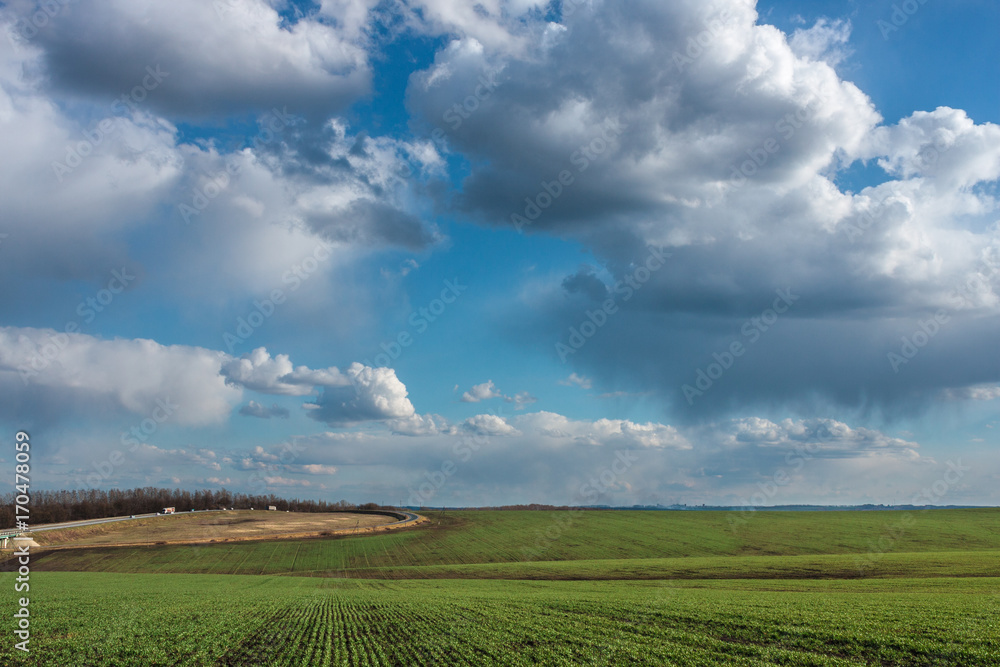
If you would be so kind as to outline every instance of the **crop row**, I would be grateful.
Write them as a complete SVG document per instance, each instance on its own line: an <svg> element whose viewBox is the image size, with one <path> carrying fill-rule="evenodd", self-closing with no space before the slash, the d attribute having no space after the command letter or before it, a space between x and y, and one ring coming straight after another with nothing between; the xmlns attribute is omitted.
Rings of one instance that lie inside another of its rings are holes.
<svg viewBox="0 0 1000 667"><path fill-rule="evenodd" d="M529 664L772 665L1000 665L1000 642L995 621L1000 615L997 579L796 582L790 581L639 582L353 581L301 578L41 573L32 575L32 653L15 657L12 640L0 644L0 664L52 665L525 665ZM8 575L1 575L0 586L11 591Z"/></svg>

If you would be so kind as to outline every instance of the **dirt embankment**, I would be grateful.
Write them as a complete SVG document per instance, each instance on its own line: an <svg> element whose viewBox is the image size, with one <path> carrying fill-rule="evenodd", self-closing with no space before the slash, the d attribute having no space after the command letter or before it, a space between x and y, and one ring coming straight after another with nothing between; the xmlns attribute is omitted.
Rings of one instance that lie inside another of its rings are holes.
<svg viewBox="0 0 1000 667"><path fill-rule="evenodd" d="M425 517L397 512L350 512L326 514L288 513L238 510L214 513L179 514L68 528L36 533L32 547L48 549L75 549L114 546L141 546L171 544L197 544L268 540L337 537L370 534L415 526L426 522Z"/></svg>

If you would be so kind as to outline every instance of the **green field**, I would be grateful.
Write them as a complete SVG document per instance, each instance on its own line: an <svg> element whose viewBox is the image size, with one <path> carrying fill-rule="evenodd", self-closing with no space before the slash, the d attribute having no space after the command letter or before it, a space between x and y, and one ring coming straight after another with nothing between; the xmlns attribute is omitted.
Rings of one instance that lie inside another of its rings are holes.
<svg viewBox="0 0 1000 667"><path fill-rule="evenodd" d="M1000 665L1000 579L856 581L566 582L426 581L382 582L274 577L44 573L33 578L34 647L29 659L17 662L34 665L347 665L627 665ZM14 664L10 641L0 648L2 664Z"/></svg>
<svg viewBox="0 0 1000 667"><path fill-rule="evenodd" d="M918 512L760 512L746 515L745 523L730 523L741 515L727 512L625 512L617 511L559 512L468 512L428 513L433 525L394 533L339 539L314 539L193 546L172 546L55 551L36 560L35 570L227 574L290 574L379 578L451 576L475 570L425 566L491 564L478 570L485 576L510 571L523 578L535 568L524 564L557 561L742 557L729 563L768 563L756 557L838 555L835 577L879 573L902 554L920 553L1000 551L1000 510L942 510ZM985 574L998 575L996 553L984 558ZM505 570L492 565L501 563L522 564ZM661 576L677 576L672 569Z"/></svg>
<svg viewBox="0 0 1000 667"><path fill-rule="evenodd" d="M34 554L31 575L32 653L15 656L12 637L0 645L0 664L51 665L748 665L1000 665L1000 510L942 510L917 512L758 512L733 525L735 514L722 512L431 512L431 526L373 536L214 545L78 549ZM13 610L13 574L2 573L0 582Z"/></svg>

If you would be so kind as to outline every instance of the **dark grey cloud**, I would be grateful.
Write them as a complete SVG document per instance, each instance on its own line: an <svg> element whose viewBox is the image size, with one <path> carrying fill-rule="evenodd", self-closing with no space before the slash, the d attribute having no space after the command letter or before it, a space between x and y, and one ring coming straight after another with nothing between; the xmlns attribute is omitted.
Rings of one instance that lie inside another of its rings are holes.
<svg viewBox="0 0 1000 667"><path fill-rule="evenodd" d="M609 291L607 287L594 273L593 267L582 267L577 273L566 277L562 282L562 286L565 291L570 294L582 294L594 302L599 302L604 300L608 295Z"/></svg>
<svg viewBox="0 0 1000 667"><path fill-rule="evenodd" d="M659 307L651 291L625 303L598 328L583 328L601 308L596 303L587 308L574 307L556 298L538 305L533 317L503 318L511 334L566 360L567 368L590 377L601 388L633 390L637 387L655 390L660 405L679 421L700 421L720 414L795 410L802 414L824 413L832 408L885 418L916 416L937 405L953 389L1000 381L1000 351L995 344L1000 316L955 310L944 313L945 323L936 324L937 310L894 317L863 308L838 317L826 317L807 305L812 292L793 292L799 299L782 315L771 312L778 290L758 300L756 311L732 308L729 315L698 310L687 312ZM735 343L739 355L731 354Z"/></svg>
<svg viewBox="0 0 1000 667"><path fill-rule="evenodd" d="M263 419L280 418L287 419L290 415L289 410L273 403L269 408L251 400L248 404L241 407L238 413L244 416L254 417Z"/></svg>
<svg viewBox="0 0 1000 667"><path fill-rule="evenodd" d="M350 204L346 209L319 216L313 216L309 222L311 228L324 237L330 240L354 245L381 246L390 245L412 250L421 250L440 240L439 234L414 215L380 201L358 200Z"/></svg>
<svg viewBox="0 0 1000 667"><path fill-rule="evenodd" d="M986 343L1000 304L1000 235L994 222L991 188L1000 175L1000 127L975 123L959 110L940 108L884 127L870 99L832 67L843 58L849 25L822 23L798 35L793 44L773 26L757 25L754 8L738 0L719 4L632 1L584 5L562 24L526 31L527 53L521 57L461 39L439 53L432 68L411 77L408 101L413 112L429 124L444 119L448 146L471 163L456 203L468 217L485 224L579 239L600 259L607 271L570 273L500 316L502 326L527 345L548 347L574 370L594 377L610 389L651 389L680 415L692 418L758 407L829 405L894 413L907 403L914 410L953 388L1000 380L996 351ZM789 290L800 297L707 391L690 405L680 390L735 342L748 343L742 327L769 309L777 290ZM897 373L887 357L941 309L951 317L948 325ZM854 160L872 160L884 169L885 182L856 193L839 191L831 178ZM952 293L977 275L983 276L975 303L959 304ZM555 343L569 344L571 329L593 331L580 349L561 355ZM670 255L660 268L640 274L652 246ZM495 89L477 95L483 73L499 72ZM615 298L615 313L599 314L603 296ZM640 277L640 288L621 286Z"/></svg>
<svg viewBox="0 0 1000 667"><path fill-rule="evenodd" d="M167 115L188 118L220 114L252 112L285 106L319 119L342 110L369 91L370 76L360 25L331 25L311 16L287 26L269 4L259 0L208 2L181 0L166 5L149 0L98 2L85 0L60 5L60 10L31 40L45 50L45 71L54 90L101 98L117 98L148 81L150 71L166 73L161 83L140 101L143 106Z"/></svg>

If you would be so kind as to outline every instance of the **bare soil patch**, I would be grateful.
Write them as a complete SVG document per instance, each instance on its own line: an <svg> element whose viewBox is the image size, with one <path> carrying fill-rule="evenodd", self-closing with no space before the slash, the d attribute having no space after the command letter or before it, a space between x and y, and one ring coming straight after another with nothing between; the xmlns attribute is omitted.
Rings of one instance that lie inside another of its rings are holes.
<svg viewBox="0 0 1000 667"><path fill-rule="evenodd" d="M382 515L343 513L300 513L253 510L200 513L184 513L62 529L35 533L32 537L41 546L79 547L220 542L358 534L384 530L398 519Z"/></svg>

